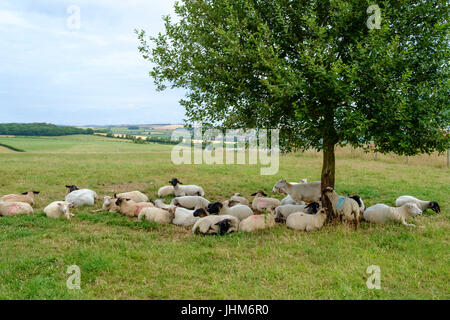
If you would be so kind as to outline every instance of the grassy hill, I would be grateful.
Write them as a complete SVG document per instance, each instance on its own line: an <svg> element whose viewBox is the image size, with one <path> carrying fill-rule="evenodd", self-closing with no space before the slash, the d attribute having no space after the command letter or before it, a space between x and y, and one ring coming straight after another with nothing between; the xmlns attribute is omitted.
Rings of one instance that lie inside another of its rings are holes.
<svg viewBox="0 0 450 320"><path fill-rule="evenodd" d="M311 181L320 178L321 156L314 153L291 154L280 157L280 171L274 176L260 176L259 166L239 165L173 165L170 159L171 146L152 144L140 145L117 139L81 135L52 138L0 138L0 142L25 150L25 153L0 153L0 195L32 189L40 191L33 216L0 217L0 299L312 299L449 299L449 180L450 170L420 163L407 165L399 162L369 160L337 155L336 189L340 194L355 193L361 195L367 206L377 203L393 205L397 196L407 194L439 202L443 212L439 215L428 213L411 221L419 227L413 229L396 224L376 226L365 223L356 231L349 225L327 225L320 231L311 233L293 232L282 225L252 234L238 233L222 237L193 236L189 228L141 223L117 214L102 213L92 214L89 207L72 210L77 215L71 220L49 220L41 211L51 201L64 199L66 183L96 190L99 195L111 195L115 192L141 190L155 200L158 187L167 184L170 178L177 177L185 183L202 185L209 200L223 200L238 191L251 200L249 195L260 188L270 193L275 182L282 177L293 182L303 177ZM71 291L66 288L67 267L74 264L81 268L81 291ZM381 269L381 290L368 290L366 268L377 264Z"/></svg>

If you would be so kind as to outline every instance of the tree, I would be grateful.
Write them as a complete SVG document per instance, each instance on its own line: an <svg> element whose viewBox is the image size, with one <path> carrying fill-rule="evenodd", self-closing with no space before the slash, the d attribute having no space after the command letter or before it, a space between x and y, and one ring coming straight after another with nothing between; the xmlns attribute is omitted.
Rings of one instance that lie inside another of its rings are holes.
<svg viewBox="0 0 450 320"><path fill-rule="evenodd" d="M373 143L376 152L409 155L446 150L449 146L449 136L442 133L449 128L449 86L448 3L444 0L429 0L377 1L381 15L380 29L368 27L376 21L377 7L368 8L371 3L365 0L185 0L175 5L176 22L169 16L165 16L165 33L147 38L144 30L136 30L140 43L139 50L144 57L154 64L151 74L159 90L164 90L169 83L172 88L186 88L188 93L181 103L186 109L187 120L227 128L280 128L280 142L285 149L314 149L323 151L322 188L335 185L335 147L340 144L366 148Z"/></svg>

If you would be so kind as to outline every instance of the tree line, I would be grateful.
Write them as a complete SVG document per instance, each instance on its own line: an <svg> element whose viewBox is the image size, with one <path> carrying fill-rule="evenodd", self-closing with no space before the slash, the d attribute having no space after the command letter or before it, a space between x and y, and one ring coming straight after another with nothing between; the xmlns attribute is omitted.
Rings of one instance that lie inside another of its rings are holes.
<svg viewBox="0 0 450 320"><path fill-rule="evenodd" d="M53 124L43 123L29 123L25 124L17 123L5 123L0 125L0 135L10 135L33 136L62 136L66 135L87 134L89 135L95 132L101 132L98 130L94 130L90 128L84 129L71 126L58 126Z"/></svg>

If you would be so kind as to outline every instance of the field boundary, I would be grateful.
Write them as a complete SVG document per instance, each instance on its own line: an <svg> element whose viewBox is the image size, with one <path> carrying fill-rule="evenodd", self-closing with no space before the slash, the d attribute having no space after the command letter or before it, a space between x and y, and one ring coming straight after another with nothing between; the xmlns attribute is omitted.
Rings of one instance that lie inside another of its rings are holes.
<svg viewBox="0 0 450 320"><path fill-rule="evenodd" d="M4 147L13 151L18 152L25 152L25 150L19 149L12 146L6 144L0 143L0 146L3 147Z"/></svg>

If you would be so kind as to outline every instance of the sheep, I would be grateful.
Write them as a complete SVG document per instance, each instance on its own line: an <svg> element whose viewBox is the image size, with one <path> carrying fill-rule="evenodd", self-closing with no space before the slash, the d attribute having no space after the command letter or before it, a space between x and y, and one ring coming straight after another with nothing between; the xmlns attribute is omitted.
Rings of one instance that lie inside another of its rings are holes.
<svg viewBox="0 0 450 320"><path fill-rule="evenodd" d="M65 197L65 201L71 203L74 207L78 207L86 205L89 206L93 206L95 202L98 198L97 194L93 191L88 189L78 189L76 186L72 185L66 185L66 188L68 188L68 192Z"/></svg>
<svg viewBox="0 0 450 320"><path fill-rule="evenodd" d="M297 212L303 212L309 214L316 214L318 211L320 206L318 202L313 202L307 205L282 205L276 208L275 211L275 218L276 222L284 222L290 214Z"/></svg>
<svg viewBox="0 0 450 320"><path fill-rule="evenodd" d="M163 201L158 199L154 201L155 207L167 210L173 207L176 209L172 223L175 225L186 226L191 226L200 218L198 217L194 217L193 212L194 214L194 210L189 210L181 207L177 207L170 205L165 204Z"/></svg>
<svg viewBox="0 0 450 320"><path fill-rule="evenodd" d="M206 199L200 196L180 196L182 197L178 197L174 198L171 202L171 205L179 206L183 207L187 209L193 209L206 208L210 202Z"/></svg>
<svg viewBox="0 0 450 320"><path fill-rule="evenodd" d="M149 202L145 202L137 203L129 199L119 198L116 201L116 205L120 207L120 213L125 215L129 217L133 217L138 216L140 212L143 208L154 207L154 205L153 204Z"/></svg>
<svg viewBox="0 0 450 320"><path fill-rule="evenodd" d="M163 198L161 197L165 197L169 195L173 195L174 193L174 187L170 185L171 186L164 186L159 189L157 195L158 193L158 197Z"/></svg>
<svg viewBox="0 0 450 320"><path fill-rule="evenodd" d="M242 197L240 193L236 193L229 199L235 201L236 201L241 204L249 206L249 202L246 198Z"/></svg>
<svg viewBox="0 0 450 320"><path fill-rule="evenodd" d="M172 178L169 182L174 188L174 194L176 197L185 196L199 196L203 197L205 194L203 188L199 186L195 185L185 185L181 186L182 183L176 178Z"/></svg>
<svg viewBox="0 0 450 320"><path fill-rule="evenodd" d="M360 211L360 203L357 202L359 197L343 197L337 194L332 187L328 187L324 189L323 193L330 199L335 215L348 221L353 221L355 224L355 229L357 229L359 224L360 216L361 218Z"/></svg>
<svg viewBox="0 0 450 320"><path fill-rule="evenodd" d="M107 211L111 213L115 213L120 212L120 207L116 205L116 203L117 197L105 196L103 198L104 201L101 209L93 211L94 212Z"/></svg>
<svg viewBox="0 0 450 320"><path fill-rule="evenodd" d="M273 188L274 192L282 193L286 193L290 195L292 199L298 202L303 201L307 203L314 202L318 202L321 197L321 181L315 181L308 183L292 184L283 179L281 179L275 184Z"/></svg>
<svg viewBox="0 0 450 320"><path fill-rule="evenodd" d="M118 194L114 194L114 197L106 196L103 197L104 203L103 201L102 209L93 211L96 212L103 211L107 211L113 213L120 212L120 209L115 203L118 198L122 198L129 199L137 203L144 202L148 202L148 197L144 194L139 191L130 191L132 192L127 192Z"/></svg>
<svg viewBox="0 0 450 320"><path fill-rule="evenodd" d="M381 224L386 222L392 220L399 222L406 226L416 227L415 225L406 223L406 219L410 216L422 215L422 211L416 204L411 202L407 202L400 207L391 207L384 204L377 204L372 206L368 208L364 211L364 219L369 222Z"/></svg>
<svg viewBox="0 0 450 320"><path fill-rule="evenodd" d="M291 229L296 230L306 231L307 232L321 229L326 221L327 216L325 208L322 208L317 214L313 215L302 212L293 213L288 216L286 220L286 226Z"/></svg>
<svg viewBox="0 0 450 320"><path fill-rule="evenodd" d="M29 215L33 214L33 209L30 204L23 202L0 202L0 216L11 216L21 214L29 214Z"/></svg>
<svg viewBox="0 0 450 320"><path fill-rule="evenodd" d="M207 209L210 214L227 215L233 216L237 218L241 221L253 215L253 212L251 208L245 205L239 204L230 207L229 204L235 202L228 200L222 203L218 202L212 203L208 205Z"/></svg>
<svg viewBox="0 0 450 320"><path fill-rule="evenodd" d="M211 215L207 216L206 211L202 208L195 210L194 215L196 217L200 217L193 226L192 231L195 234L212 235L217 234L222 235L238 231L239 225L239 220L235 217L227 215Z"/></svg>
<svg viewBox="0 0 450 320"><path fill-rule="evenodd" d="M45 212L47 217L52 218L59 218L64 217L68 219L69 219L75 215L71 213L70 213L69 209L71 206L71 204L67 202L63 201L54 201L45 207L43 211Z"/></svg>
<svg viewBox="0 0 450 320"><path fill-rule="evenodd" d="M138 215L138 221L141 221L144 216L146 220L151 222L155 222L161 224L170 224L174 218L175 211L176 207L172 207L167 210L161 209L162 208L151 207L148 207L141 209Z"/></svg>
<svg viewBox="0 0 450 320"><path fill-rule="evenodd" d="M0 198L0 201L7 202L22 202L27 203L32 206L34 205L34 197L35 193L36 195L40 193L39 191L29 191L19 194L9 194L4 196Z"/></svg>
<svg viewBox="0 0 450 320"><path fill-rule="evenodd" d="M302 205L306 203L303 201L296 201L288 194L286 197L281 200L281 205L285 205L289 204L296 205ZM307 179L301 179L299 183L293 182L289 182L293 185L298 184L302 184L307 183ZM274 192L278 192L278 191L274 186L273 191ZM287 193L282 190L279 191L282 193Z"/></svg>
<svg viewBox="0 0 450 320"><path fill-rule="evenodd" d="M281 204L279 200L274 198L263 198L267 196L263 190L259 190L251 195L255 197L252 203L252 209L256 210L260 212L264 209L267 209L269 212L273 212L274 209Z"/></svg>
<svg viewBox="0 0 450 320"><path fill-rule="evenodd" d="M440 213L440 209L439 204L435 201L426 201L420 200L414 197L404 195L406 196L401 196L396 199L396 207L400 207L406 203L410 202L415 203L423 212L427 209L431 209L432 210L436 213Z"/></svg>
<svg viewBox="0 0 450 320"><path fill-rule="evenodd" d="M332 204L335 215L336 215L348 221L354 221L355 225L355 229L357 229L359 224L360 216L360 204L357 202L357 198L345 197L340 196L335 192L333 188L329 187L324 189L324 194L328 197Z"/></svg>
<svg viewBox="0 0 450 320"><path fill-rule="evenodd" d="M241 221L239 225L239 231L246 232L251 232L262 229L274 227L275 225L275 219L273 214L268 214L264 215L253 215Z"/></svg>

